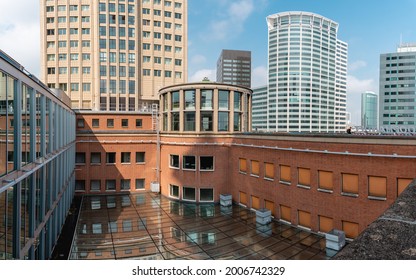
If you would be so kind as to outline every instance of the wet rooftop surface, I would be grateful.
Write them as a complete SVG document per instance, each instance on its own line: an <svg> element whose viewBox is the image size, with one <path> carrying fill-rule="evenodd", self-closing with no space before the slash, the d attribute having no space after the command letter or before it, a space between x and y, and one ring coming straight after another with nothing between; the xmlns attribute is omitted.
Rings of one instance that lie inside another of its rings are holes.
<svg viewBox="0 0 416 280"><path fill-rule="evenodd" d="M256 212L238 205L224 207L218 204L187 204L171 200L158 194L146 193L109 196L84 196L81 204L69 259L171 259L193 259L197 260L210 259L270 260L277 259L328 259L325 246L325 237L290 225L274 221L266 225L256 224Z"/></svg>

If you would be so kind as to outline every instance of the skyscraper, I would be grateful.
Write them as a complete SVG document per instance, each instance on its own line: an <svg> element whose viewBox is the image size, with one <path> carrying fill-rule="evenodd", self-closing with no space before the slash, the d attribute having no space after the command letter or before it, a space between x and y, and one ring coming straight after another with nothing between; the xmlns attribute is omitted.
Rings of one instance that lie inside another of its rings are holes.
<svg viewBox="0 0 416 280"><path fill-rule="evenodd" d="M233 50L222 50L221 54L217 61L217 67L216 78L217 82L243 86L250 88L251 86L251 51Z"/></svg>
<svg viewBox="0 0 416 280"><path fill-rule="evenodd" d="M373 92L365 91L367 92L362 93L361 104L361 126L366 129L377 129L378 127L378 95Z"/></svg>
<svg viewBox="0 0 416 280"><path fill-rule="evenodd" d="M187 0L168 1L154 0L87 0L80 2L49 0L41 0L41 67L42 79L49 87L62 89L70 96L73 109L86 109L110 111L137 111L158 100L157 93L161 87L187 81Z"/></svg>
<svg viewBox="0 0 416 280"><path fill-rule="evenodd" d="M337 39L338 23L319 15L307 12L285 12L267 16L268 34L268 108L267 112L268 116L267 131L299 132L344 132L346 125L346 83L347 61L347 44ZM254 95L252 104L256 104L256 100Z"/></svg>
<svg viewBox="0 0 416 280"><path fill-rule="evenodd" d="M379 91L380 127L383 131L386 130L397 129L399 126L403 131L408 130L415 131L415 125L416 119L415 115L416 101L415 95L416 93L415 76L416 68L416 43L412 44L402 44L397 48L397 52L384 54L380 54L380 76Z"/></svg>

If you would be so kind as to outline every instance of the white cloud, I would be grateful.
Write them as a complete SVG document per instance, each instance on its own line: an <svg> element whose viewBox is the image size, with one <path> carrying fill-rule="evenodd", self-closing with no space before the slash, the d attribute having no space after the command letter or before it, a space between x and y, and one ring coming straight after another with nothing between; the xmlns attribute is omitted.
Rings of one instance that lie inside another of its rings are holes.
<svg viewBox="0 0 416 280"><path fill-rule="evenodd" d="M263 66L259 66L255 68L252 71L251 83L252 87L256 87L263 86L267 84L267 75L268 77L267 71L267 67Z"/></svg>
<svg viewBox="0 0 416 280"><path fill-rule="evenodd" d="M243 29L244 24L248 17L251 15L255 8L253 0L238 0L240 1L229 3L227 2L229 5L224 14L223 12L222 18L213 20L210 25L211 32L208 32L209 36L207 36L204 32L203 37L210 40L214 39L217 40L222 40L229 37L231 33L234 34L241 33ZM222 6L221 9L225 9Z"/></svg>
<svg viewBox="0 0 416 280"><path fill-rule="evenodd" d="M189 77L188 76L188 81L191 82L198 82L202 81L204 78L208 78L211 81L216 81L216 70L214 69L202 69L198 70Z"/></svg>
<svg viewBox="0 0 416 280"><path fill-rule="evenodd" d="M367 62L360 60L353 62L348 65L348 70L350 71L354 71L367 66Z"/></svg>
<svg viewBox="0 0 416 280"><path fill-rule="evenodd" d="M39 10L39 1L15 0L13 1L8 1L7 4L1 5L0 14L0 48L28 70L30 72L39 78L40 72L40 33Z"/></svg>

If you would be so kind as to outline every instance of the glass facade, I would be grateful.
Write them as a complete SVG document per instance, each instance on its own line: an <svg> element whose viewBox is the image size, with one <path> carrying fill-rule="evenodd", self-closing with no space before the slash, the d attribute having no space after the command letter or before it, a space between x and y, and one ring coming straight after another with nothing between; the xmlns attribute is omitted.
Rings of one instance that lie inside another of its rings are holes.
<svg viewBox="0 0 416 280"><path fill-rule="evenodd" d="M362 94L361 105L361 126L365 129L377 129L378 127L378 95L372 92L366 92Z"/></svg>
<svg viewBox="0 0 416 280"><path fill-rule="evenodd" d="M50 257L59 235L74 194L75 178L74 174L75 158L75 115L69 107L70 101L63 92L53 92L31 75L25 73L20 65L4 53L0 52L0 150L0 259L46 259Z"/></svg>

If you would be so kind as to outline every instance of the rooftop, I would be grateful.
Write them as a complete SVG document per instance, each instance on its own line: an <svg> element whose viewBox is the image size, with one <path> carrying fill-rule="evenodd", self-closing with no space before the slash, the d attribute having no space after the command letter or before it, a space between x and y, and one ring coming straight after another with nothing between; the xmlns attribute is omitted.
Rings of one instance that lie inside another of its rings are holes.
<svg viewBox="0 0 416 280"><path fill-rule="evenodd" d="M74 238L69 259L169 259L173 260L182 259L207 260L226 259L255 260L266 259L315 259L320 260L330 258L326 255L325 236L317 234L275 221L263 226L257 223L255 211L236 205L225 207L218 204L190 204L174 201L155 193L147 192L145 193L108 196L84 196L82 202Z"/></svg>

